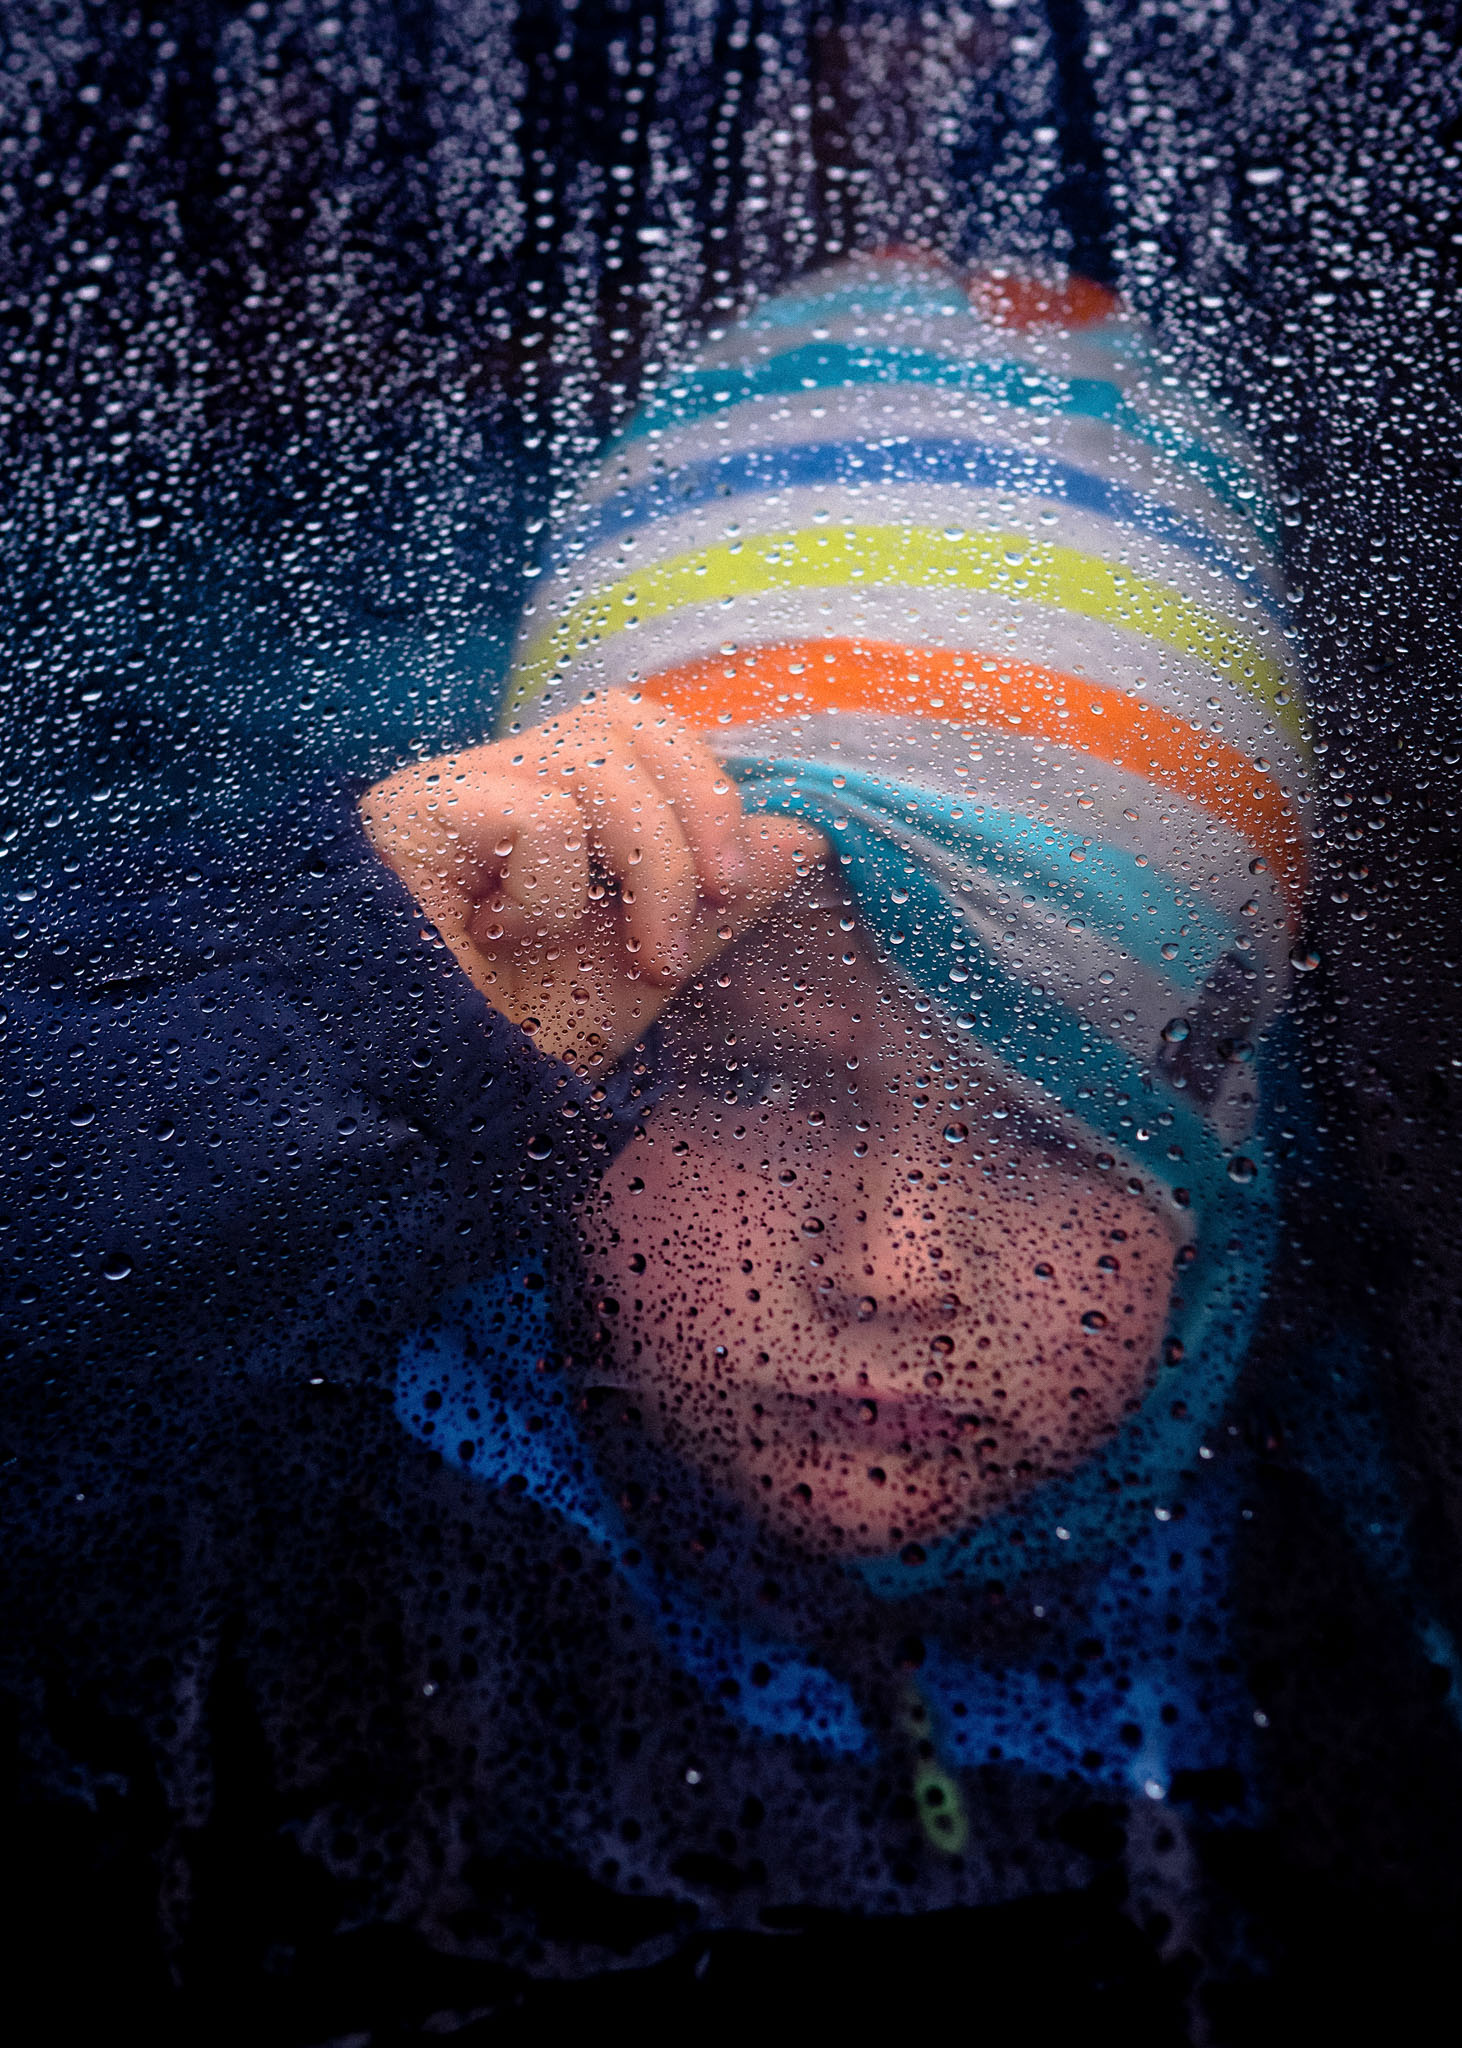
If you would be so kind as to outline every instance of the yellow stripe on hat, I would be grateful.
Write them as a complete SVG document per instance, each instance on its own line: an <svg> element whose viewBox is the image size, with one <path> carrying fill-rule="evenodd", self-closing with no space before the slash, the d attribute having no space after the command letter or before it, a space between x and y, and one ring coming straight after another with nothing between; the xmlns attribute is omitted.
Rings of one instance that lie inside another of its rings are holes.
<svg viewBox="0 0 1462 2048"><path fill-rule="evenodd" d="M1278 701L1289 680L1283 667L1235 625L1170 587L1087 552L997 529L952 534L939 529L899 524L763 533L652 563L584 598L533 638L511 676L503 722L519 717L580 655L634 625L662 618L680 608L795 589L896 587L983 591L1042 605L1130 630L1211 668L1260 703L1292 741L1303 746L1298 706Z"/></svg>

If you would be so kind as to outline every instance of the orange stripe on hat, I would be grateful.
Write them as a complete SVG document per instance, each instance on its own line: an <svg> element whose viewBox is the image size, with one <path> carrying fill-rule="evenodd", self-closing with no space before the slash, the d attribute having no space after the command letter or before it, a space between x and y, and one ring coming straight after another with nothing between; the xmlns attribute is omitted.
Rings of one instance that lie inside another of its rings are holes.
<svg viewBox="0 0 1462 2048"><path fill-rule="evenodd" d="M964 274L963 284L972 306L994 327L1023 333L1048 328L1074 331L1102 324L1122 309L1122 301L1113 290L1075 272L1059 283L1005 267L976 266ZM933 251L891 241L866 252L865 260L875 264L901 263L918 272L956 282L961 278L957 269Z"/></svg>
<svg viewBox="0 0 1462 2048"><path fill-rule="evenodd" d="M1075 274L1058 284L1023 275L991 270L974 270L967 279L967 292L972 304L996 327L1021 331L1051 327L1074 331L1101 324L1120 309L1118 295L1096 282Z"/></svg>
<svg viewBox="0 0 1462 2048"><path fill-rule="evenodd" d="M726 717L741 725L799 715L809 710L924 715L1012 729L1085 753L1174 793L1227 825L1265 857L1288 898L1291 923L1295 924L1308 879L1297 813L1275 779L1241 750L1211 735L1201 734L1160 708L1085 678L1033 664L935 648L836 638L746 648L729 657L698 658L646 678L641 689L705 733Z"/></svg>

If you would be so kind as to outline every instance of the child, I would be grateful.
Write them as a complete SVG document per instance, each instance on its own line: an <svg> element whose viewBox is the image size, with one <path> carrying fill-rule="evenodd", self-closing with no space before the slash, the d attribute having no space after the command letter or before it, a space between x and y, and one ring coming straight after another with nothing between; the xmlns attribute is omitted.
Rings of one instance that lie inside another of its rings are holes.
<svg viewBox="0 0 1462 2048"><path fill-rule="evenodd" d="M948 1858L972 1853L965 1770L992 1756L1164 1799L1176 1770L1237 1758L1219 1650L1177 1675L1156 1614L1131 1618L1163 1581L1174 1519L1191 1523L1173 1592L1218 1606L1202 1526L1228 1507L1221 1418L1249 1339L1275 1232L1271 1060L1304 888L1303 745L1262 472L1231 426L1158 378L1144 332L1097 286L987 271L966 284L926 259L894 252L809 278L706 346L611 442L563 534L525 623L496 743L401 773L366 799L367 828L489 1002L581 1074L632 1071L644 1114L580 1214L597 1335L563 1302L557 1328L505 1279L451 1298L402 1355L401 1416L490 1485L512 1484L602 1545L678 1665L746 1731L861 1759L909 1739L925 1840ZM1118 1627L1129 1650L1084 1696L1041 1679L1053 1646ZM540 1410L542 1375L566 1336L577 1349L580 1416ZM902 1603L933 1599L950 1639L899 1663ZM1026 1617L997 1655L971 1619L992 1585ZM759 1599L747 1584L770 1543L800 1592ZM769 1881L796 1896L812 1883L805 1855Z"/></svg>

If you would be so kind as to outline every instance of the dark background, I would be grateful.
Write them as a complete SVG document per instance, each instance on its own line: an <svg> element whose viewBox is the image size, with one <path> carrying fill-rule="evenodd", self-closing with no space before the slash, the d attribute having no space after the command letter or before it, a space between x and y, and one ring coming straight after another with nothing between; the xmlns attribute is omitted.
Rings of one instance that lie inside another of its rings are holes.
<svg viewBox="0 0 1462 2048"><path fill-rule="evenodd" d="M540 523L598 437L697 328L832 251L902 238L952 255L1056 253L1119 285L1155 323L1175 376L1210 380L1262 442L1279 472L1293 583L1315 681L1322 839L1302 1059L1347 1197L1294 1226L1295 1258L1323 1290L1339 1265L1367 1296L1384 1351L1384 1398L1433 1599L1455 1622L1462 1504L1457 1242L1462 723L1458 716L1458 264L1462 251L1462 77L1456 9L1407 5L1029 0L945 10L681 0L676 4L77 5L0 7L0 712L4 757L0 894L92 857L105 840L201 826L242 839L274 800L323 772L356 779L484 733ZM94 2039L124 2019L159 2040L392 2043L439 2031L507 2042L545 2025L922 2026L957 1986L968 2022L1050 2039L1096 2023L1137 2041L1200 2038L1184 1976L1125 1912L1119 1857L1105 1892L953 1919L714 1938L648 1973L534 1988L375 1927L339 1934L339 1907L279 1841L267 1768L225 1672L211 1701L217 1804L194 1854L197 1906L182 1948L157 1931L167 1814L135 1736L95 1699L74 1701L74 1746L96 1764L84 1793L7 1782L8 1997L42 2015L28 2039ZM1457 1764L1358 1734L1384 1718L1386 1613L1288 1556L1283 1485L1262 1551L1275 1631L1297 1642L1291 1863L1279 1872L1253 1842L1210 1882L1271 1931L1264 1970L1207 2006L1209 2039L1400 2028L1444 1982L1456 1900L1448 1846Z"/></svg>

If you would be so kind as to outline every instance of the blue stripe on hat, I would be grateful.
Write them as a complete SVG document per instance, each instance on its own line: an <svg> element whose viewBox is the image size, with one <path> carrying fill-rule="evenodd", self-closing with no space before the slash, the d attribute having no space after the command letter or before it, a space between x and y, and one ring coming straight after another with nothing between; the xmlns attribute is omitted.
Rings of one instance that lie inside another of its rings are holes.
<svg viewBox="0 0 1462 2048"><path fill-rule="evenodd" d="M1262 484L1241 462L1140 410L1113 382L1088 378L1060 378L1017 361L972 363L915 349L850 346L831 342L798 346L759 364L701 367L683 373L668 390L646 401L610 445L610 449L764 398L877 385L933 386L977 393L1009 407L1100 420L1178 462L1205 483L1221 501L1272 542L1278 530Z"/></svg>
<svg viewBox="0 0 1462 2048"><path fill-rule="evenodd" d="M786 488L912 482L1016 491L1029 498L1048 498L1115 521L1174 546L1241 587L1286 632L1290 626L1285 608L1247 563L1211 535L1145 495L1086 470L1031 452L951 438L904 440L893 446L853 440L756 449L691 462L604 501L578 522L567 537L576 555L624 534L627 529L707 504ZM550 568L562 569L569 558L561 550Z"/></svg>

